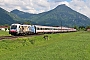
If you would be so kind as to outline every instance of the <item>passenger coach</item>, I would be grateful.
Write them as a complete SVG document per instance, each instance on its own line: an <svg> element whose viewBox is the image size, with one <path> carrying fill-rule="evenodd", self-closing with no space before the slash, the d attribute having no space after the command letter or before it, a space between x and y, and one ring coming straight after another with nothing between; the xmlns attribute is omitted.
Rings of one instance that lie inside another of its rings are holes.
<svg viewBox="0 0 90 60"><path fill-rule="evenodd" d="M77 30L73 28L61 27L55 27L47 26L33 25L28 25L22 24L24 25L20 24L12 24L10 27L10 29L9 34L14 35L24 35L31 34L44 33L53 33L66 32L73 32Z"/></svg>

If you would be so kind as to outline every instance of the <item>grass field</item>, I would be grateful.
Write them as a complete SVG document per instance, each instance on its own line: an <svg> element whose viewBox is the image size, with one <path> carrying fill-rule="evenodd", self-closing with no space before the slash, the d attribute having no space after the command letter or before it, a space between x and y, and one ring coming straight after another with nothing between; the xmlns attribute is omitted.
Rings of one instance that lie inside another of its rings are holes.
<svg viewBox="0 0 90 60"><path fill-rule="evenodd" d="M0 30L0 36L10 36L9 32L3 31Z"/></svg>
<svg viewBox="0 0 90 60"><path fill-rule="evenodd" d="M46 41L43 37L43 35L41 36L36 36L28 38L18 38L15 40L6 40L0 41L0 60L90 60L90 32L85 32L84 31L80 32L66 33L54 34L50 34L48 35L49 37L48 41L47 39Z"/></svg>

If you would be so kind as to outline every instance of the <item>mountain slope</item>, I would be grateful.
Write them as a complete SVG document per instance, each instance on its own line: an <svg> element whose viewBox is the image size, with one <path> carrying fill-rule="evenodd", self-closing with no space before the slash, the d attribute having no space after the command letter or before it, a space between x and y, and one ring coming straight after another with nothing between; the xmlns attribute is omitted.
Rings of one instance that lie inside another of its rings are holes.
<svg viewBox="0 0 90 60"><path fill-rule="evenodd" d="M13 13L20 17L21 18L28 18L34 15L37 15L35 14L31 14L26 12L20 11L16 9L10 12Z"/></svg>
<svg viewBox="0 0 90 60"><path fill-rule="evenodd" d="M33 18L32 21L37 21L38 24L42 24L43 26L43 24L48 25L56 25L60 26L62 22L62 25L67 26L76 26L74 25L83 26L81 25L85 26L90 24L90 19L87 17L73 10L65 5L61 5L59 6L58 6L54 9L50 11L42 13L43 14L39 14L39 17L37 19Z"/></svg>
<svg viewBox="0 0 90 60"><path fill-rule="evenodd" d="M0 25L4 24L8 24L9 23L10 24L14 22L16 22L8 15L7 11L3 10L5 9L0 8Z"/></svg>
<svg viewBox="0 0 90 60"><path fill-rule="evenodd" d="M9 24L10 26L10 24L19 22L23 20L23 19L12 13L8 12L5 10L1 8L0 9L0 25Z"/></svg>
<svg viewBox="0 0 90 60"><path fill-rule="evenodd" d="M25 19L35 23L36 24L45 25L58 26L62 26L60 25L67 26L77 26L75 25L80 26L85 26L90 25L90 19L82 14L79 13L75 11L63 4L64 5L60 5L55 8L55 9L45 12L38 14L34 14L24 13L24 11L22 15L20 11L16 11L18 12L16 14L15 10L11 12L19 16L20 17L25 18Z"/></svg>
<svg viewBox="0 0 90 60"><path fill-rule="evenodd" d="M54 26L62 26L60 25L67 26L86 26L90 25L90 19L87 17L73 10L65 5L60 5L58 6L54 9L49 11L38 14L32 14L24 12L18 10L14 10L10 12L8 12L5 10L1 8L0 9L0 25L6 24L10 24L18 22L19 23L20 22L24 23L22 22L29 22L33 24L45 25Z"/></svg>

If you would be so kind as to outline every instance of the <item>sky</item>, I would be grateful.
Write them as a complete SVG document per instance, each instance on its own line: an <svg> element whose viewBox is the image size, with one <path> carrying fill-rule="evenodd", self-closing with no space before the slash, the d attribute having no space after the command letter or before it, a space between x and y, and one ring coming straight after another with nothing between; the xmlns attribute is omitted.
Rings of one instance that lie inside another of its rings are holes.
<svg viewBox="0 0 90 60"><path fill-rule="evenodd" d="M89 14L90 10L90 0L0 0L0 7L8 11L9 12L15 9L17 9L21 11L32 13L38 14L39 13L45 12L53 9L59 5L64 4L65 4L69 7L78 12L85 15L90 18L90 12Z"/></svg>

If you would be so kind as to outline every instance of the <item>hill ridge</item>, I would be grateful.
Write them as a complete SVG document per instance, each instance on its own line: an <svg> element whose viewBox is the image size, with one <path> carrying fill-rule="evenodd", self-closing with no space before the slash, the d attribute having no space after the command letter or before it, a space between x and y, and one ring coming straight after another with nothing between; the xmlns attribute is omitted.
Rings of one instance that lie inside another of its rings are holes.
<svg viewBox="0 0 90 60"><path fill-rule="evenodd" d="M1 24L6 24L6 23L3 22L6 21L6 20L11 22L7 22L7 24L9 24L16 22L23 22L21 23L26 22L28 22L29 24L29 22L33 24L45 25L54 26L62 26L60 25L67 26L86 26L90 25L90 19L86 16L72 9L64 4L63 5L59 5L55 8L49 11L37 14L33 14L21 11L17 10L14 10L10 12L5 11L7 10L1 9L0 10L4 10L1 12L0 13L1 13L0 18L1 18L0 21L4 20L3 21L2 23L0 23ZM6 16L7 14L9 19L6 19L5 16L8 17ZM2 16L4 17L1 17Z"/></svg>

